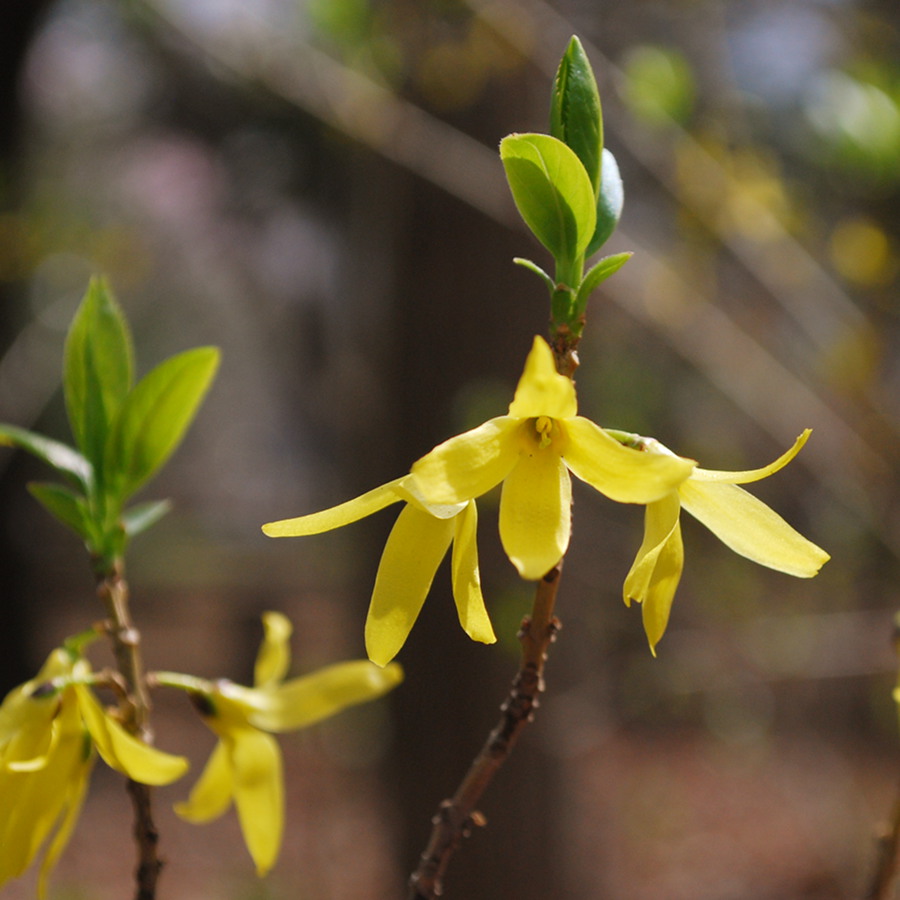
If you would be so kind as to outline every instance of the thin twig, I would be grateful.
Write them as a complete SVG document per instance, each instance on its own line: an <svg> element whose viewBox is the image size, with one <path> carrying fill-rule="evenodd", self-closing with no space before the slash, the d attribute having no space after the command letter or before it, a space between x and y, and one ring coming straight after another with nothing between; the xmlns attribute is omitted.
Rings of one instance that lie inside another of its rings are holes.
<svg viewBox="0 0 900 900"><path fill-rule="evenodd" d="M485 825L485 819L475 808L496 773L508 757L523 727L532 719L543 688L543 671L548 649L561 626L554 612L562 561L538 582L532 614L523 621L519 636L522 647L522 662L507 698L501 707L501 717L452 798L443 802L432 821L433 828L429 842L409 883L409 900L433 900L441 895L443 879L452 855L470 833L473 826Z"/></svg>
<svg viewBox="0 0 900 900"><path fill-rule="evenodd" d="M150 742L148 722L150 703L142 661L140 635L130 616L128 586L123 576L121 561L117 561L98 574L98 596L104 604L109 620L108 631L119 671L123 679L126 693L122 707L123 725L128 731L141 739ZM150 787L130 779L126 785L134 811L134 836L138 851L138 864L136 872L136 900L155 900L157 882L163 864L157 852L158 836L152 813L152 796Z"/></svg>
<svg viewBox="0 0 900 900"><path fill-rule="evenodd" d="M898 795L895 806L890 827L880 838L878 846L878 858L875 873L868 891L865 896L865 900L891 900L894 895L894 889L900 869L900 795Z"/></svg>

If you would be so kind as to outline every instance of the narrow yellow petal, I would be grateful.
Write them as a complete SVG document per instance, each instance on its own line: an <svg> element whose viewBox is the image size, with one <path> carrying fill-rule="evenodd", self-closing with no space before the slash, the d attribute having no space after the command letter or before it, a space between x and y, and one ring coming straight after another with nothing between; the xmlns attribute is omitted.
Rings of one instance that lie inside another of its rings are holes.
<svg viewBox="0 0 900 900"><path fill-rule="evenodd" d="M454 531L453 520L436 518L408 504L401 512L387 540L378 569L365 627L366 650L369 658L378 665L384 666L393 658L403 645L421 609L439 565L448 550Z"/></svg>
<svg viewBox="0 0 900 900"><path fill-rule="evenodd" d="M175 804L174 810L182 818L192 823L199 824L208 822L222 815L231 805L234 790L229 751L224 741L220 740L215 746L200 777L190 792L187 801Z"/></svg>
<svg viewBox="0 0 900 900"><path fill-rule="evenodd" d="M279 612L269 611L262 614L264 637L259 650L255 664L254 675L254 684L258 687L274 684L283 679L289 670L291 658L290 643L293 627L289 619Z"/></svg>
<svg viewBox="0 0 900 900"><path fill-rule="evenodd" d="M79 711L100 755L108 765L136 781L150 785L168 784L182 777L188 769L188 762L186 758L165 753L144 743L126 732L122 726L107 715L88 687L84 685L74 685L72 689L77 693Z"/></svg>
<svg viewBox="0 0 900 900"><path fill-rule="evenodd" d="M708 528L733 551L764 566L799 577L813 577L830 557L827 553L801 535L765 504L738 486L727 483L709 483L692 479L681 486L679 490L683 507Z"/></svg>
<svg viewBox="0 0 900 900"><path fill-rule="evenodd" d="M570 418L577 414L577 403L574 385L570 378L558 374L552 350L544 339L536 336L529 354L512 402L509 408L509 415L518 418L532 418L542 416L553 418Z"/></svg>
<svg viewBox="0 0 900 900"><path fill-rule="evenodd" d="M465 509L456 519L452 556L452 572L453 592L460 623L466 633L474 640L486 643L495 643L496 639L485 605L481 587L477 551L477 510L474 499L467 504Z"/></svg>
<svg viewBox="0 0 900 900"><path fill-rule="evenodd" d="M410 486L430 503L447 504L466 502L485 493L503 480L517 461L519 442L517 433L521 425L520 419L504 416L492 419L476 428L443 442L415 463L411 469L412 481Z"/></svg>
<svg viewBox="0 0 900 900"><path fill-rule="evenodd" d="M256 866L257 873L261 878L273 867L281 848L284 818L283 778L281 752L274 737L252 728L234 730L225 740L230 753L234 783L234 800L246 846Z"/></svg>
<svg viewBox="0 0 900 900"><path fill-rule="evenodd" d="M631 568L624 582L623 595L626 605L630 605L631 601L644 602L648 594L655 570L666 543L672 536L679 522L680 504L678 493L673 491L660 500L647 505L645 509L643 539Z"/></svg>
<svg viewBox="0 0 900 900"><path fill-rule="evenodd" d="M568 547L571 527L571 482L563 460L551 447L529 455L523 454L504 482L499 511L499 526L501 541L507 555L522 577L531 580L538 580L559 561Z"/></svg>
<svg viewBox="0 0 900 900"><path fill-rule="evenodd" d="M271 522L262 526L263 533L271 537L286 537L312 535L335 529L351 523L372 514L401 499L396 490L402 479L397 479L384 485L378 487L358 497L326 510L299 517Z"/></svg>
<svg viewBox="0 0 900 900"><path fill-rule="evenodd" d="M624 588L626 603L632 598L642 603L642 620L652 654L656 655L656 646L666 630L674 597L680 580L684 562L684 555L679 518L680 507L678 495L674 492L661 500L648 505L646 509L644 539Z"/></svg>
<svg viewBox="0 0 900 900"><path fill-rule="evenodd" d="M799 452L805 444L811 433L811 429L806 429L796 440L791 448L767 466L753 470L735 471L721 471L704 469L697 467L694 471L692 477L700 481L738 484L747 483L763 479L773 474L788 464Z"/></svg>
<svg viewBox="0 0 900 900"><path fill-rule="evenodd" d="M338 713L347 707L376 699L400 684L403 678L403 671L399 664L392 663L382 668L367 660L353 660L332 665L310 674L289 680L270 691L271 703L264 708L250 711L246 720L252 726L271 732L287 732L308 726ZM233 686L223 686L223 691L229 692Z"/></svg>
<svg viewBox="0 0 900 900"><path fill-rule="evenodd" d="M695 462L667 453L660 453L623 446L591 421L582 417L575 417L563 423L568 439L563 453L566 464L574 475L614 501L630 503L647 503L660 499L688 478L695 466Z"/></svg>
<svg viewBox="0 0 900 900"><path fill-rule="evenodd" d="M684 552L680 524L676 522L675 528L660 552L647 595L642 604L642 620L651 651L655 657L657 644L664 635L668 623L672 605L684 565Z"/></svg>
<svg viewBox="0 0 900 900"><path fill-rule="evenodd" d="M76 778L68 781L63 794L62 818L46 850L40 867L37 888L38 900L42 900L46 897L49 878L59 859L70 841L82 809L87 792L91 762L87 761L81 766Z"/></svg>

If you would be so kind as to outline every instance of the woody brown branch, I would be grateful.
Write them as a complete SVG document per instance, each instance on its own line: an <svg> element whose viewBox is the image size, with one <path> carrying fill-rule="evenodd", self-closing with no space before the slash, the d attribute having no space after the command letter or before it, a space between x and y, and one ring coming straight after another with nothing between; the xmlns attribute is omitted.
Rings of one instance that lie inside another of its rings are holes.
<svg viewBox="0 0 900 900"><path fill-rule="evenodd" d="M142 740L150 742L149 719L150 703L142 660L140 635L130 616L128 586L123 576L121 561L116 561L107 570L98 573L98 596L103 603L109 620L107 627L118 669L124 682L125 696L121 709L123 725L129 732ZM129 778L127 788L132 804L134 817L133 831L138 853L138 863L136 873L136 900L155 900L157 881L163 865L157 850L159 839L152 812L152 795L150 787Z"/></svg>
<svg viewBox="0 0 900 900"><path fill-rule="evenodd" d="M562 565L561 561L538 582L531 616L524 619L519 635L522 648L522 661L507 698L501 706L501 717L452 798L443 802L432 820L433 828L429 842L409 883L409 900L431 900L441 896L444 876L452 856L474 827L486 823L476 807L495 774L506 760L525 725L532 720L543 686L543 672L549 646L554 640L561 625L553 614Z"/></svg>

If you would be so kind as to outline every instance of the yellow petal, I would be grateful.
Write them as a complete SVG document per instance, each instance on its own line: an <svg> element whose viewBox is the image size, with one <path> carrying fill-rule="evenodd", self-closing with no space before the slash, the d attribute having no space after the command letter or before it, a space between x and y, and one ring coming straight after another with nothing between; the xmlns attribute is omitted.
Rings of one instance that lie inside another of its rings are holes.
<svg viewBox="0 0 900 900"><path fill-rule="evenodd" d="M81 812L87 792L89 781L90 762L86 762L80 768L77 775L67 783L63 796L62 818L51 841L46 850L40 867L37 888L38 900L45 900L49 878L59 859L69 842Z"/></svg>
<svg viewBox="0 0 900 900"><path fill-rule="evenodd" d="M49 656L39 672L34 678L10 691L0 705L0 752L30 722L49 721L55 713L59 702L59 692L40 692L38 696L34 696L35 691L55 678L68 675L72 670L72 659L62 648L57 648Z"/></svg>
<svg viewBox="0 0 900 900"><path fill-rule="evenodd" d="M454 598L461 626L471 639L487 643L495 643L496 639L486 608L481 588L476 542L477 526L477 508L473 499L455 521L455 529L452 553L452 578Z"/></svg>
<svg viewBox="0 0 900 900"><path fill-rule="evenodd" d="M657 644L663 636L667 626L674 597L680 580L684 562L684 552L680 524L676 522L675 528L660 552L647 595L642 605L642 620L651 651L655 657Z"/></svg>
<svg viewBox="0 0 900 900"><path fill-rule="evenodd" d="M281 754L276 741L269 735L252 728L235 730L225 738L230 753L234 788L234 799L245 843L256 866L257 874L261 877L271 869L279 853L282 839L284 815L283 779Z"/></svg>
<svg viewBox="0 0 900 900"><path fill-rule="evenodd" d="M679 491L683 507L708 528L733 551L764 566L799 577L813 577L830 557L827 553L801 535L765 504L738 486L726 483L708 483L691 479L680 487Z"/></svg>
<svg viewBox="0 0 900 900"><path fill-rule="evenodd" d="M567 467L580 479L614 501L632 503L647 503L660 499L688 478L695 466L694 462L671 454L654 452L623 446L591 421L582 417L576 417L563 423L568 438L563 454Z"/></svg>
<svg viewBox="0 0 900 900"><path fill-rule="evenodd" d="M88 687L84 685L74 685L72 689L76 692L80 714L101 756L108 765L136 781L150 785L168 784L183 776L188 768L188 761L184 757L168 754L144 743L126 732L120 724L107 715Z"/></svg>
<svg viewBox="0 0 900 900"><path fill-rule="evenodd" d="M537 581L561 559L568 546L571 526L571 482L563 460L550 447L530 455L523 454L503 485L499 514L499 526L501 541L508 557L523 578Z"/></svg>
<svg viewBox="0 0 900 900"><path fill-rule="evenodd" d="M438 519L408 504L402 511L389 536L379 565L365 627L366 650L369 658L378 665L386 665L402 647L421 609L439 565L446 553L452 539L454 528L453 519Z"/></svg>
<svg viewBox="0 0 900 900"><path fill-rule="evenodd" d="M413 465L411 486L430 503L447 504L466 502L485 493L503 480L516 462L518 455L518 431L521 426L520 419L505 416L492 419L477 428L449 439L436 447Z"/></svg>
<svg viewBox="0 0 900 900"><path fill-rule="evenodd" d="M642 620L651 650L655 654L655 648L665 631L675 593L682 573L684 557L679 520L680 503L677 493L673 492L661 500L648 505L645 512L644 538L631 570L625 580L624 593L626 605L633 599L642 603Z"/></svg>
<svg viewBox="0 0 900 900"><path fill-rule="evenodd" d="M234 790L229 752L224 742L220 739L214 748L200 777L192 789L186 802L175 804L174 809L177 814L187 821L197 824L205 823L221 816L230 806Z"/></svg>
<svg viewBox="0 0 900 900"><path fill-rule="evenodd" d="M283 679L289 670L291 658L290 643L293 627L289 619L281 613L269 611L262 614L264 637L257 656L254 673L254 684L259 687L273 684Z"/></svg>
<svg viewBox="0 0 900 900"><path fill-rule="evenodd" d="M632 601L643 602L647 596L655 568L666 543L672 535L679 521L680 503L677 492L670 492L666 497L647 505L645 509L643 539L631 568L624 582L623 595L626 606Z"/></svg>
<svg viewBox="0 0 900 900"><path fill-rule="evenodd" d="M305 676L289 680L270 691L270 702L263 707L250 712L247 717L248 723L263 730L273 732L287 732L308 726L338 713L347 707L376 699L395 687L403 680L403 672L398 663L392 663L382 668L366 660L355 660L332 665ZM230 693L235 686L227 684L222 690Z"/></svg>
<svg viewBox="0 0 900 900"><path fill-rule="evenodd" d="M512 402L509 408L509 415L518 418L530 418L544 416L555 418L569 418L575 416L577 412L576 394L573 382L568 378L558 373L552 351L545 340L536 336L529 354Z"/></svg>
<svg viewBox="0 0 900 900"><path fill-rule="evenodd" d="M57 691L49 694L35 697L27 697L27 703L16 709L29 714L22 716L18 730L12 733L0 755L0 765L14 771L36 771L46 766L49 755L52 751L55 732L53 724L61 703L61 696Z"/></svg>
<svg viewBox="0 0 900 900"><path fill-rule="evenodd" d="M54 735L46 766L37 772L16 772L0 770L0 795L3 799L0 805L0 884L23 873L33 861L40 847L52 832L61 815L65 813L71 790L81 791L81 782L87 782L93 758L87 746L76 704L71 702L62 706L53 724Z"/></svg>
<svg viewBox="0 0 900 900"><path fill-rule="evenodd" d="M446 519L458 515L465 508L468 501L457 503L431 503L422 493L418 483L411 474L401 479L396 489L398 494L404 499L421 510L437 518Z"/></svg>
<svg viewBox="0 0 900 900"><path fill-rule="evenodd" d="M751 482L763 479L773 474L788 464L799 452L805 444L811 433L811 429L806 429L796 440L791 448L767 466L753 470L735 471L721 471L704 469L697 467L694 471L692 477L700 481L738 484Z"/></svg>
<svg viewBox="0 0 900 900"><path fill-rule="evenodd" d="M351 523L372 514L401 499L396 490L402 479L396 479L347 502L323 511L295 518L276 521L263 525L262 530L267 536L274 537L302 536L316 534L335 529Z"/></svg>

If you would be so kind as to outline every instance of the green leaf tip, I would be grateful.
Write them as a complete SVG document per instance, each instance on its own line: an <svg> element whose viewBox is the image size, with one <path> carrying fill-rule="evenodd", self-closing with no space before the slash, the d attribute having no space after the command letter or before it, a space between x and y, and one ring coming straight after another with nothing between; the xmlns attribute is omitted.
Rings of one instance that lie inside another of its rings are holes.
<svg viewBox="0 0 900 900"><path fill-rule="evenodd" d="M576 314L581 314L584 310L590 295L600 284L624 266L633 255L631 251L608 256L603 258L590 268L578 289L575 304Z"/></svg>
<svg viewBox="0 0 900 900"><path fill-rule="evenodd" d="M579 158L587 173L595 196L600 184L603 142L602 110L599 93L592 68L578 36L573 35L561 60L555 77L551 99L550 120L550 133L571 148Z"/></svg>
<svg viewBox="0 0 900 900"><path fill-rule="evenodd" d="M131 337L125 317L103 278L93 277L90 282L68 332L65 344L63 364L63 386L69 422L77 445L100 474L110 426L131 387L133 379L133 354Z"/></svg>
<svg viewBox="0 0 900 900"><path fill-rule="evenodd" d="M123 501L160 469L181 442L212 382L219 364L219 350L213 347L200 347L177 354L157 366L140 381L125 399L106 448L105 467L115 481L117 492Z"/></svg>
<svg viewBox="0 0 900 900"><path fill-rule="evenodd" d="M0 446L11 446L27 451L52 468L76 486L84 493L88 492L93 480L93 471L90 462L79 452L66 444L19 427L7 424L0 424Z"/></svg>

